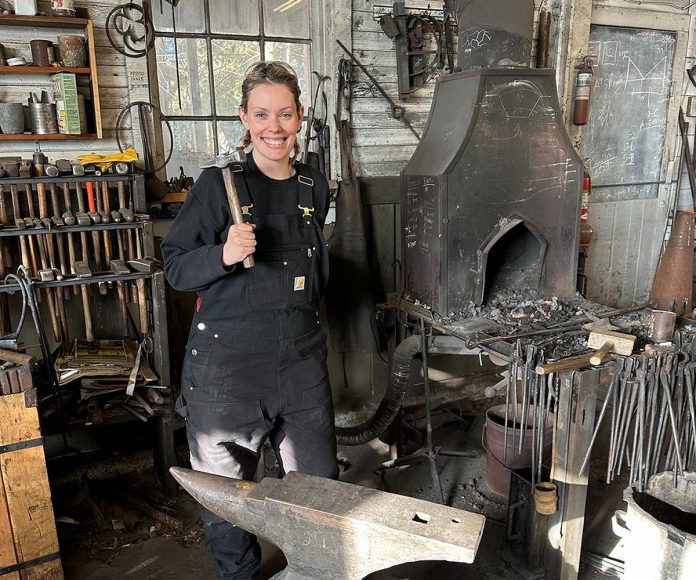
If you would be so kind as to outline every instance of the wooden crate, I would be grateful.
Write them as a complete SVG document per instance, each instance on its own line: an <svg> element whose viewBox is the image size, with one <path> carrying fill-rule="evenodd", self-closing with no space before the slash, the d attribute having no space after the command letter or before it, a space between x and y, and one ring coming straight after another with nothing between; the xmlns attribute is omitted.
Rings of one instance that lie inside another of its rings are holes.
<svg viewBox="0 0 696 580"><path fill-rule="evenodd" d="M63 579L54 517L36 404L36 394L34 388L20 393L0 396L0 580L46 580Z"/></svg>

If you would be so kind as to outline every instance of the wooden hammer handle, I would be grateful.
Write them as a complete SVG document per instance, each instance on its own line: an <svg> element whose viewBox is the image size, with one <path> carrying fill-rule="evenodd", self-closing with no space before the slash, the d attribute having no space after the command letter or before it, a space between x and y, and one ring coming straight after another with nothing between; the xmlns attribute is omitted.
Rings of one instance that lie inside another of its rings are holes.
<svg viewBox="0 0 696 580"><path fill-rule="evenodd" d="M590 358L590 362L593 366L597 366L601 364L607 355L614 347L613 341L607 340Z"/></svg>
<svg viewBox="0 0 696 580"><path fill-rule="evenodd" d="M240 224L244 222L241 206L238 195L231 168L228 166L222 169L222 173L231 215L234 224ZM243 264L245 268L250 268L254 266L254 257L250 255L243 259Z"/></svg>
<svg viewBox="0 0 696 580"><path fill-rule="evenodd" d="M537 374L544 375L566 370L576 369L590 366L590 355L581 355L583 356L571 357L548 363L536 366L535 371Z"/></svg>

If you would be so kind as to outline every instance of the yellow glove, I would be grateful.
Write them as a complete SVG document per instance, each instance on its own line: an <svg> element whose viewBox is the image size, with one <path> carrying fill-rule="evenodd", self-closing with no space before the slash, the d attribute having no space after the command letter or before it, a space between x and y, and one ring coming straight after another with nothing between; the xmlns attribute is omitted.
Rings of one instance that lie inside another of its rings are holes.
<svg viewBox="0 0 696 580"><path fill-rule="evenodd" d="M102 171L106 171L113 163L120 162L132 162L138 160L139 157L134 148L130 147L120 153L102 155L100 154L86 154L78 156L76 158L77 163L81 165L97 165Z"/></svg>

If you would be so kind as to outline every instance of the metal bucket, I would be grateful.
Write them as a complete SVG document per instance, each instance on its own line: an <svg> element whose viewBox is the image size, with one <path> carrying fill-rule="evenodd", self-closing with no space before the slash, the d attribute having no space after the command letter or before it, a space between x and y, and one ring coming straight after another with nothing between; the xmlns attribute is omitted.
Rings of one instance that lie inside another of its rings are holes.
<svg viewBox="0 0 696 580"><path fill-rule="evenodd" d="M532 467L533 424L534 406L529 406L526 426L521 429L521 425L513 426L513 405L508 406L508 417L507 452L505 452L505 405L497 405L488 409L486 413L485 436L485 444L487 455L487 483L493 490L506 496L509 496L511 471L514 470ZM545 425L544 438L543 461L547 460L551 454L554 417L550 412ZM519 422L522 412L522 404L517 404L517 417ZM522 452L518 453L519 438L522 437Z"/></svg>
<svg viewBox="0 0 696 580"><path fill-rule="evenodd" d="M696 527L696 473L686 471L675 486L672 472L665 472L652 476L649 480L646 493L641 494L630 487L625 490L624 499L628 505L626 512L616 511L614 518L614 532L624 538L624 553L625 565L623 578L627 580L692 580L696 573Z"/></svg>

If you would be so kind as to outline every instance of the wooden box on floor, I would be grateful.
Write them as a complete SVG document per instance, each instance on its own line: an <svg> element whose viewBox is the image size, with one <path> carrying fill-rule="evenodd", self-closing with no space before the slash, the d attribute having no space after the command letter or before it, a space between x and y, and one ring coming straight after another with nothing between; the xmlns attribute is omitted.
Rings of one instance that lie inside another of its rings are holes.
<svg viewBox="0 0 696 580"><path fill-rule="evenodd" d="M36 392L31 386L31 375L28 367L20 367L21 387L24 392L0 396L0 580L51 580L63 578L56 529L36 404Z"/></svg>

